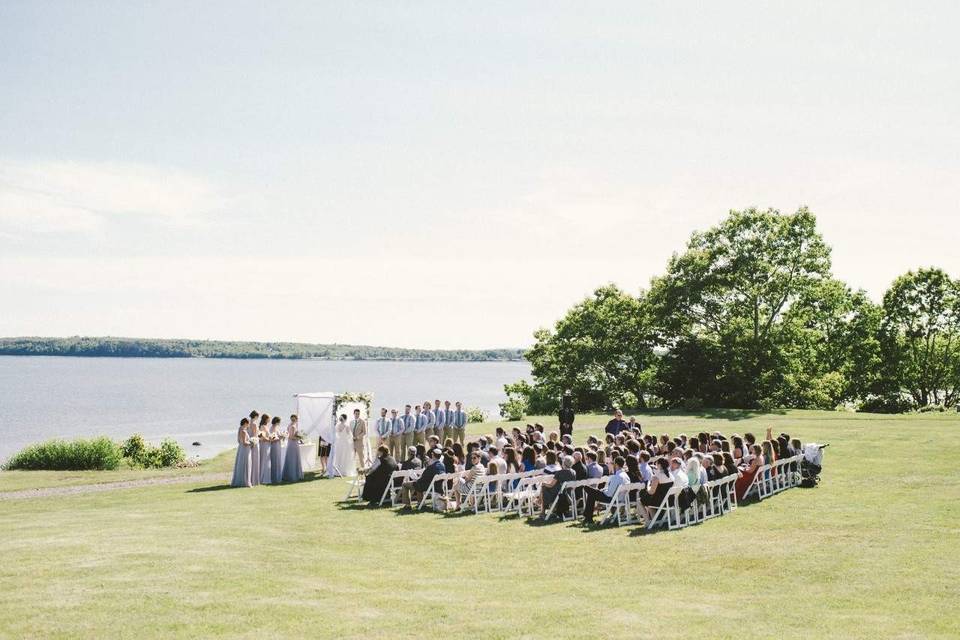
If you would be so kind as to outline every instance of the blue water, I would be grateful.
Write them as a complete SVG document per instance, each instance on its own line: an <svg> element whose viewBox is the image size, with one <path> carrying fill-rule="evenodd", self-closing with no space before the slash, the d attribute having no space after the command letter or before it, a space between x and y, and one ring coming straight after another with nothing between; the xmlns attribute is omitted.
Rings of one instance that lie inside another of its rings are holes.
<svg viewBox="0 0 960 640"><path fill-rule="evenodd" d="M198 359L85 358L0 356L0 461L29 443L55 437L106 435L120 440L137 431L153 442L168 436L182 443L190 456L208 456L233 445L238 421L253 409L273 415L287 416L295 411L294 393L318 391L373 392L375 407L401 408L404 403L416 404L428 399L461 400L465 406L480 406L496 420L498 403L503 400L503 384L530 376L527 362L440 363L436 362L355 362ZM194 440L203 443L200 447L190 445Z"/></svg>

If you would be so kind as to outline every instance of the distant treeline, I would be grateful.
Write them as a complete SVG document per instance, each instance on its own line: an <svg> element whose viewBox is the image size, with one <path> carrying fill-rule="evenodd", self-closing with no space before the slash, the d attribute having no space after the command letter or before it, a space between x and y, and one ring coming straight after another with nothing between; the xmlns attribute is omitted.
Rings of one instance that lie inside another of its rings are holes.
<svg viewBox="0 0 960 640"><path fill-rule="evenodd" d="M92 357L215 358L260 359L392 360L417 361L515 361L523 359L522 349L452 350L429 350L337 344L330 345L283 342L253 342L171 339L150 339L99 337L67 337L63 338L22 337L18 338L0 338L0 355L30 355Z"/></svg>

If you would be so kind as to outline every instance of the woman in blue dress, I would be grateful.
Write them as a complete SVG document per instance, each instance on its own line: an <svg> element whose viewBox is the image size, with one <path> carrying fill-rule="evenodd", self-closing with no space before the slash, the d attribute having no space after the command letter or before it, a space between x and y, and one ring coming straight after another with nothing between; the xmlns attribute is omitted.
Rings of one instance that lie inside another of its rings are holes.
<svg viewBox="0 0 960 640"><path fill-rule="evenodd" d="M298 417L295 414L290 416L290 423L287 429L287 447L283 467L283 480L289 482L295 482L303 480L304 475L303 473L299 447Z"/></svg>
<svg viewBox="0 0 960 640"><path fill-rule="evenodd" d="M278 417L273 417L271 424L270 432L271 440L270 450L271 468L271 484L280 484L283 479L283 467L282 446L284 438L281 432L281 419Z"/></svg>
<svg viewBox="0 0 960 640"><path fill-rule="evenodd" d="M251 445L247 431L249 420L245 418L241 421L237 436L238 445L231 486L236 487L251 487Z"/></svg>

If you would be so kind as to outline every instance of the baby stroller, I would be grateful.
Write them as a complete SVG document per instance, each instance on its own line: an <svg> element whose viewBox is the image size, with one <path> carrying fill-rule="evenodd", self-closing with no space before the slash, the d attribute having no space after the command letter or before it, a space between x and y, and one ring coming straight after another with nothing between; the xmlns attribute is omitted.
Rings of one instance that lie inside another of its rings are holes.
<svg viewBox="0 0 960 640"><path fill-rule="evenodd" d="M820 479L819 474L822 470L822 464L823 450L830 445L827 444L810 443L804 446L802 459L800 465L801 481L800 486L807 488L817 487Z"/></svg>

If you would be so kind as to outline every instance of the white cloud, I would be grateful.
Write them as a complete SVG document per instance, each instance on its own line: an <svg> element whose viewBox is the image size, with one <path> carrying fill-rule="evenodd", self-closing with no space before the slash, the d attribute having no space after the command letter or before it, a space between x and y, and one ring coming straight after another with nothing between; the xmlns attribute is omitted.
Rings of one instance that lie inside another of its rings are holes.
<svg viewBox="0 0 960 640"><path fill-rule="evenodd" d="M124 216L143 216L171 224L194 224L223 206L223 199L208 181L179 170L139 164L80 162L0 162L0 228L24 233L77 232L89 231L108 223L112 218Z"/></svg>

